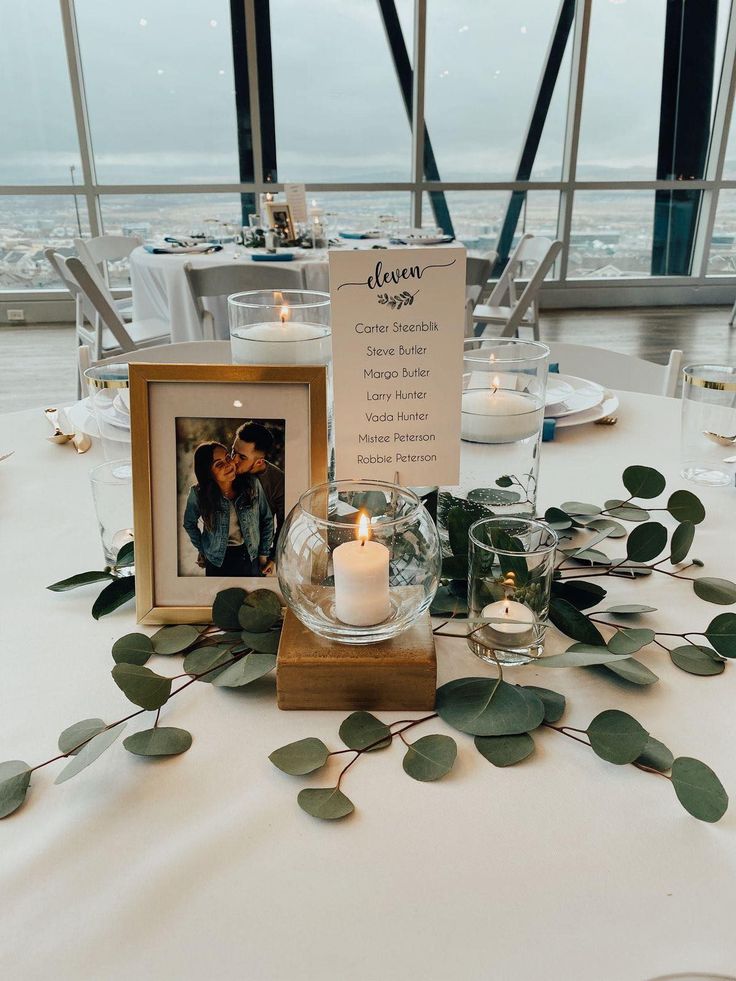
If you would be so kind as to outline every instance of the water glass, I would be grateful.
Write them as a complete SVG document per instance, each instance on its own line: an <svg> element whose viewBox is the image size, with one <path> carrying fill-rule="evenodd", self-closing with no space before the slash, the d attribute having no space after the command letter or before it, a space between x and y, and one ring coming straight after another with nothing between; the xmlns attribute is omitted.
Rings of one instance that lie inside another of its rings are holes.
<svg viewBox="0 0 736 981"><path fill-rule="evenodd" d="M545 522L511 517L482 518L471 526L469 534L468 607L468 644L472 652L484 661L511 665L526 663L542 655L551 592L558 536Z"/></svg>
<svg viewBox="0 0 736 981"><path fill-rule="evenodd" d="M682 463L681 475L687 479L708 486L734 485L736 475L733 464L725 461L732 459L736 461L736 365L696 364L685 367L683 373L682 408Z"/></svg>
<svg viewBox="0 0 736 981"><path fill-rule="evenodd" d="M108 462L93 469L90 473L90 480L94 504L105 561L108 566L114 565L119 551L127 543L133 540L132 471L130 461L123 459ZM121 570L121 574L128 575L133 573L133 567L127 567Z"/></svg>
<svg viewBox="0 0 736 981"><path fill-rule="evenodd" d="M104 454L107 460L115 460L125 457L130 459L131 449L128 363L100 365L86 369L84 375L88 390L90 406L97 426Z"/></svg>

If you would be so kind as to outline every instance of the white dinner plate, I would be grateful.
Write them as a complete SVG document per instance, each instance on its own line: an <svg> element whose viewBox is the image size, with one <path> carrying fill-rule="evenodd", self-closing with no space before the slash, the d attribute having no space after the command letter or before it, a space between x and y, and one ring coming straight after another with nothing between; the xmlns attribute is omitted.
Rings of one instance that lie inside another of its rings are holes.
<svg viewBox="0 0 736 981"><path fill-rule="evenodd" d="M66 416L74 431L85 433L90 436L99 437L99 431L94 417L89 404L89 399L85 398L64 409Z"/></svg>
<svg viewBox="0 0 736 981"><path fill-rule="evenodd" d="M588 410L598 405L603 401L604 395L603 387L594 382L574 376L560 374L558 377L559 381L570 384L573 389L573 393L565 397L563 401L556 405L549 407L545 410L545 417L558 419Z"/></svg>
<svg viewBox="0 0 736 981"><path fill-rule="evenodd" d="M575 390L569 382L558 380L558 375L554 374L548 376L545 398L545 404L547 408L557 407L561 403L571 396L572 396Z"/></svg>
<svg viewBox="0 0 736 981"><path fill-rule="evenodd" d="M453 237L448 235L417 235L407 234L404 238L407 243L411 245L431 245L447 243L453 241Z"/></svg>
<svg viewBox="0 0 736 981"><path fill-rule="evenodd" d="M592 423L607 416L614 414L619 407L619 401L617 397L609 391L605 391L603 399L599 404L587 410L581 411L574 414L563 417L556 420L556 428L564 428Z"/></svg>

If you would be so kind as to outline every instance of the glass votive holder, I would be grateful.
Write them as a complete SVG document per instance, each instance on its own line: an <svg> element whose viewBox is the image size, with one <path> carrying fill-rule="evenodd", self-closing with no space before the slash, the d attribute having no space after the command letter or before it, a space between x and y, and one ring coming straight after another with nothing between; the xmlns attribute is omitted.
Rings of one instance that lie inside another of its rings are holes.
<svg viewBox="0 0 736 981"><path fill-rule="evenodd" d="M540 446L543 427L549 352L548 346L537 342L499 338L472 338L465 341L464 356L461 429L461 498L472 491L497 513L531 515L535 514Z"/></svg>
<svg viewBox="0 0 736 981"><path fill-rule="evenodd" d="M129 460L122 459L108 462L93 469L89 474L93 499L105 561L108 566L114 566L119 551L124 545L133 540L133 513L131 464ZM120 570L120 575L132 575L134 570L132 566Z"/></svg>
<svg viewBox="0 0 736 981"><path fill-rule="evenodd" d="M288 516L278 542L277 565L280 588L289 607L303 624L320 636L346 644L367 644L385 640L401 633L428 609L439 583L441 556L437 529L426 509L412 491L387 482L342 480L320 484L304 493Z"/></svg>
<svg viewBox="0 0 736 981"><path fill-rule="evenodd" d="M314 291L288 290L260 290L234 294L228 297L228 310L232 357L233 363L256 365L330 364L331 358L330 301L329 293Z"/></svg>
<svg viewBox="0 0 736 981"><path fill-rule="evenodd" d="M130 409L128 363L100 365L86 369L84 375L87 386L90 406L97 426L104 454L107 460L114 460L131 456Z"/></svg>
<svg viewBox="0 0 736 981"><path fill-rule="evenodd" d="M470 527L469 537L468 606L468 644L472 652L484 661L512 665L526 663L540 656L543 650L558 536L548 525L540 521L511 517L482 518Z"/></svg>
<svg viewBox="0 0 736 981"><path fill-rule="evenodd" d="M736 476L733 465L736 461L736 365L697 364L685 367L683 373L682 406L682 476L697 483L710 486L734 485Z"/></svg>

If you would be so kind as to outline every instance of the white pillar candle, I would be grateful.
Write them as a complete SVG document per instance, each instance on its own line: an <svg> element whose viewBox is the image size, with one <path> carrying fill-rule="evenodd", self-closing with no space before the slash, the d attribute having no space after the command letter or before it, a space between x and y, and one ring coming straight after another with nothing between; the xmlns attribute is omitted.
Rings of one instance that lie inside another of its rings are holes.
<svg viewBox="0 0 736 981"><path fill-rule="evenodd" d="M313 324L289 321L289 306L283 305L280 322L267 322L231 328L231 348L233 363L254 365L327 364L330 359L330 338L328 329Z"/></svg>
<svg viewBox="0 0 736 981"><path fill-rule="evenodd" d="M383 622L390 615L389 580L389 550L384 544L369 540L369 528L367 515L361 515L357 540L340 544L332 554L335 591L335 614L341 622L355 626L370 626Z"/></svg>
<svg viewBox="0 0 736 981"><path fill-rule="evenodd" d="M468 389L462 393L461 438L468 441L487 443L509 443L534 436L540 431L543 421L544 408L539 399L527 393L511 391L498 387Z"/></svg>
<svg viewBox="0 0 736 981"><path fill-rule="evenodd" d="M496 644L504 648L522 647L531 644L534 640L534 632L533 627L535 620L533 611L522 604L512 600L507 599L492 603L484 607L481 612L481 618L496 620L489 624L480 632L483 638L492 644Z"/></svg>

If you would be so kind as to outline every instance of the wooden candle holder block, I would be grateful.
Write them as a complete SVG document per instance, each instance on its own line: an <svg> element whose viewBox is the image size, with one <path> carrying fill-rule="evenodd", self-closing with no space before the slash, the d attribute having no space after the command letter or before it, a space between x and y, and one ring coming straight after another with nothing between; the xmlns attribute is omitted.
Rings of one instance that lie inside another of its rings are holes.
<svg viewBox="0 0 736 981"><path fill-rule="evenodd" d="M434 709L436 686L436 653L430 617L427 612L404 632L389 640L367 645L340 644L318 636L304 626L289 609L284 620L277 658L277 704L281 710L384 710L421 711Z"/></svg>

